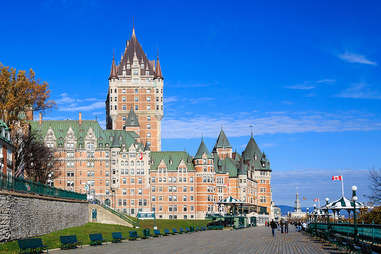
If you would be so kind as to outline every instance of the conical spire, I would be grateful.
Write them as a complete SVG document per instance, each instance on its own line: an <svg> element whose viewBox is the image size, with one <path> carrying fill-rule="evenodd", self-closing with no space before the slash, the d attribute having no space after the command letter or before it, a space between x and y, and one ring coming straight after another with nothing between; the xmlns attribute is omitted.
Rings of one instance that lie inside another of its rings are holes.
<svg viewBox="0 0 381 254"><path fill-rule="evenodd" d="M113 55L112 65L110 74L109 79L109 80L113 78L118 79L116 66L115 63L115 55Z"/></svg>
<svg viewBox="0 0 381 254"><path fill-rule="evenodd" d="M212 158L212 156L209 152L204 142L203 138L202 137L200 145L196 154L194 158L197 159L201 159L204 153L206 154L208 158Z"/></svg>
<svg viewBox="0 0 381 254"><path fill-rule="evenodd" d="M144 151L150 151L150 145L146 142L144 149Z"/></svg>
<svg viewBox="0 0 381 254"><path fill-rule="evenodd" d="M214 148L214 149L219 148L232 148L232 147L226 136L226 135L221 127L221 130L215 145Z"/></svg>
<svg viewBox="0 0 381 254"><path fill-rule="evenodd" d="M243 156L245 160L249 160L253 158L255 158L255 154L257 154L258 158L261 156L261 152L258 146L253 137L254 136L251 136L249 141L243 153Z"/></svg>
<svg viewBox="0 0 381 254"><path fill-rule="evenodd" d="M128 117L126 121L126 127L139 127L139 124L137 116L133 109L132 105L131 108L129 112Z"/></svg>
<svg viewBox="0 0 381 254"><path fill-rule="evenodd" d="M161 68L159 58L159 56L157 56L157 59L155 69L155 78L159 78L163 79Z"/></svg>

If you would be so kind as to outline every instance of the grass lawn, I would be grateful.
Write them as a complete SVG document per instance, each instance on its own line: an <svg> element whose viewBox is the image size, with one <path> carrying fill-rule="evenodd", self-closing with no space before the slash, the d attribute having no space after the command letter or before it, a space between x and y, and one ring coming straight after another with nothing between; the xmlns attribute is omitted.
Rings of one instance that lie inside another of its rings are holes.
<svg viewBox="0 0 381 254"><path fill-rule="evenodd" d="M106 241L111 242L112 239L111 234L113 232L122 232L123 237L129 238L129 231L134 230L138 232L139 236L142 236L142 230L145 228L153 228L154 224L154 220L139 220L139 229L133 229L129 227L118 225L105 224L95 223L88 223L82 226L69 228L44 235L40 236L44 244L48 246L49 249L58 248L60 247L60 242L59 237L63 235L76 235L78 240L82 242L83 245L89 244L89 233L102 233L103 237ZM185 227L194 226L205 226L210 221L206 220L156 220L156 224L159 230L162 231L166 228L170 229L175 228L179 229L181 227L185 229ZM18 253L19 249L16 241L13 241L1 244L0 245L0 253Z"/></svg>

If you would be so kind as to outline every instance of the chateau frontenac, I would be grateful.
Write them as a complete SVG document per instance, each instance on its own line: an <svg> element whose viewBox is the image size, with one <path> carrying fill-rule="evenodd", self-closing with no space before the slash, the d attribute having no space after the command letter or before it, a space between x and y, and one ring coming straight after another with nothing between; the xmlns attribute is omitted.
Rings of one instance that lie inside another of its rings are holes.
<svg viewBox="0 0 381 254"><path fill-rule="evenodd" d="M156 218L175 219L203 219L208 214L229 212L219 202L230 197L237 199L244 203L242 209L248 209L254 213L269 213L272 199L270 162L258 146L252 134L242 154L235 152L222 128L213 148L209 151L202 138L196 154L192 155L184 151L161 151L161 121L164 115L163 98L164 79L158 57L154 60L149 60L143 50L133 30L131 38L127 42L119 63L113 58L108 82L109 86L105 104L106 116L106 129L102 128L96 120L83 120L80 112L77 120L43 120L41 114L39 120L31 122L31 129L40 131L47 146L55 149L57 158L61 166L60 175L53 180L56 187L83 193L88 193L94 198L120 212L136 217L139 212L155 212Z"/></svg>

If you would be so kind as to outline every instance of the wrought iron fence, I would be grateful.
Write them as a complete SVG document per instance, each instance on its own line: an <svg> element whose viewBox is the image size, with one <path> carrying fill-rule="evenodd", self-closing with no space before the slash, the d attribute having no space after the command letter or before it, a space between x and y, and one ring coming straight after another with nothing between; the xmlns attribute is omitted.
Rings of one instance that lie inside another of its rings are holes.
<svg viewBox="0 0 381 254"><path fill-rule="evenodd" d="M0 190L5 190L24 193L38 194L38 195L54 197L68 199L83 200L87 200L87 194L81 194L76 192L64 190L53 187L21 178L17 178L9 175L0 174Z"/></svg>
<svg viewBox="0 0 381 254"><path fill-rule="evenodd" d="M353 237L355 233L355 228L353 224L341 223L329 223L331 224L323 223L310 223L309 228L312 232L316 230L323 231L329 233L338 234L349 237ZM358 236L360 240L364 240L369 241L373 243L381 243L381 224L357 224Z"/></svg>

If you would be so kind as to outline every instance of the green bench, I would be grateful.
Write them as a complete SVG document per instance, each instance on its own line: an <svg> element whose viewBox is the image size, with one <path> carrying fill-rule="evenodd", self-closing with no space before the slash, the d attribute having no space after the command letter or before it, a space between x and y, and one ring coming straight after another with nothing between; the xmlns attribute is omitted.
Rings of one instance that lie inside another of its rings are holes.
<svg viewBox="0 0 381 254"><path fill-rule="evenodd" d="M136 231L129 231L129 240L136 240L138 237L138 235Z"/></svg>
<svg viewBox="0 0 381 254"><path fill-rule="evenodd" d="M164 229L164 231L163 235L166 236L170 234L170 233L169 229Z"/></svg>
<svg viewBox="0 0 381 254"><path fill-rule="evenodd" d="M154 231L153 229L153 234L154 232L153 236L155 237L159 237L161 235L160 230L155 229Z"/></svg>
<svg viewBox="0 0 381 254"><path fill-rule="evenodd" d="M142 234L143 232L143 237L141 238L146 239L150 237L150 229L149 228L145 228L144 230L143 228Z"/></svg>
<svg viewBox="0 0 381 254"><path fill-rule="evenodd" d="M103 237L101 233L95 233L93 234L89 234L90 242L90 246L102 245L102 244L104 241Z"/></svg>
<svg viewBox="0 0 381 254"><path fill-rule="evenodd" d="M20 253L24 253L25 252L29 253L36 252L42 252L42 250L46 250L48 254L48 250L46 245L43 245L41 238L32 238L30 239L24 239L18 240L18 245L20 249Z"/></svg>
<svg viewBox="0 0 381 254"><path fill-rule="evenodd" d="M126 239L122 237L122 233L120 232L112 232L112 242L114 243L118 243L122 241L123 240L124 240Z"/></svg>
<svg viewBox="0 0 381 254"><path fill-rule="evenodd" d="M61 248L62 249L70 249L75 248L79 245L81 246L82 243L78 241L76 235L68 235L66 236L60 236Z"/></svg>

